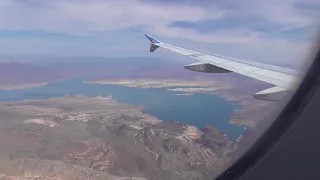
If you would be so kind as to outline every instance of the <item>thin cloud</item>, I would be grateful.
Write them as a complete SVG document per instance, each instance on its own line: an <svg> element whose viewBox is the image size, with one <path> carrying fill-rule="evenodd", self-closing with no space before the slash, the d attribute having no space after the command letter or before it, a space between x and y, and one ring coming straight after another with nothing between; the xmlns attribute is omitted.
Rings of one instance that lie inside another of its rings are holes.
<svg viewBox="0 0 320 180"><path fill-rule="evenodd" d="M120 32L116 35L128 37L132 35L128 30L133 29L142 33L145 32L149 33L160 38L172 38L215 44L233 45L247 47L248 53L253 49L262 54L259 56L265 56L262 51L270 53L271 52L283 53L294 52L304 54L304 49L308 48L309 39L298 41L289 37L280 37L278 34L295 29L305 28L309 31L301 31L302 33L311 32L315 29L315 21L319 11L308 8L302 8L301 3L308 4L320 4L315 0L285 0L281 1L275 0L266 1L262 0L246 0L236 1L232 0L218 1L192 1L188 0L167 2L159 1L135 0L117 0L113 1L109 0L56 0L52 1L34 0L0 0L0 30L31 31L52 33L59 34L69 34L84 37L93 36L98 37L102 37L111 32ZM269 32L263 32L259 31L253 26L240 25L234 28L214 30L205 34L194 28L187 28L171 26L173 22L199 22L204 21L212 23L224 21L229 24L228 18L240 16L250 21L250 17L254 17L261 23L272 23L278 25L272 27L278 36ZM281 48L286 50L281 51Z"/></svg>
<svg viewBox="0 0 320 180"><path fill-rule="evenodd" d="M249 16L254 16L258 17L262 20L266 19L272 22L281 24L284 26L281 31L295 27L305 26L311 23L311 19L298 11L293 0L287 0L281 1L273 0L267 2L260 0L246 0L237 2L233 2L235 9L221 8L222 4L216 4L213 2L211 6L206 7L202 6L194 6L185 2L182 4L174 3L146 3L138 0L122 1L95 0L89 1L78 0L78 1L61 0L51 1L34 0L22 1L0 0L0 28L7 30L32 30L61 33L76 34L89 34L121 29L136 28L164 36L191 39L205 42L222 43L240 43L256 41L257 37L257 32L249 29L245 35L242 27L231 30L222 30L212 35L203 35L195 30L174 27L170 27L171 22L182 21L195 22L207 20L220 20L229 15L245 14ZM230 7L231 1L226 1Z"/></svg>

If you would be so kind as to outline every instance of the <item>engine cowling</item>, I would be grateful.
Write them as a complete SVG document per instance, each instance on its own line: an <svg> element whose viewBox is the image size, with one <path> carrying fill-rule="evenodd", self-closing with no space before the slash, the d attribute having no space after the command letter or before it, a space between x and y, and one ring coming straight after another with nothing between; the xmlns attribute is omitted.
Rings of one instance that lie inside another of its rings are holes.
<svg viewBox="0 0 320 180"><path fill-rule="evenodd" d="M213 65L208 63L198 62L197 63L193 63L185 66L185 69L198 72L213 73L229 73L230 71Z"/></svg>

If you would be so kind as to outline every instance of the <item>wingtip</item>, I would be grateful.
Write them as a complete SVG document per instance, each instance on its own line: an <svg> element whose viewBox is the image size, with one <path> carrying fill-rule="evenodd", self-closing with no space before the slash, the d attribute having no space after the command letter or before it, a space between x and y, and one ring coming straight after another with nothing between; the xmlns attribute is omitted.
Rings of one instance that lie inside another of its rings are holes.
<svg viewBox="0 0 320 180"><path fill-rule="evenodd" d="M156 39L150 35L149 34L145 34L146 38L147 37L151 43L160 43L162 42Z"/></svg>
<svg viewBox="0 0 320 180"><path fill-rule="evenodd" d="M146 34L144 34L149 40L150 35Z"/></svg>
<svg viewBox="0 0 320 180"><path fill-rule="evenodd" d="M150 43L151 42L150 46L150 50L148 51L153 52L159 47L158 44L158 43L162 43L161 42L151 36L147 34L144 35L149 39Z"/></svg>

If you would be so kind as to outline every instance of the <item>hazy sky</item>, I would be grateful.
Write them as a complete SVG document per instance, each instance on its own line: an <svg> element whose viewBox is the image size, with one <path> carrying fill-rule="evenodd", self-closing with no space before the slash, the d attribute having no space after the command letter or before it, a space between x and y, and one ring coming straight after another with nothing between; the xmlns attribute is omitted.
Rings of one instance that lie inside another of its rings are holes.
<svg viewBox="0 0 320 180"><path fill-rule="evenodd" d="M257 61L295 65L305 59L307 47L309 48L316 31L315 19L320 16L320 2L316 0L175 0L0 0L0 55L42 55L75 56L150 56L169 57L175 59L187 58L163 51L152 54L148 52L149 44L143 33L149 33L160 40L203 52L214 53Z"/></svg>

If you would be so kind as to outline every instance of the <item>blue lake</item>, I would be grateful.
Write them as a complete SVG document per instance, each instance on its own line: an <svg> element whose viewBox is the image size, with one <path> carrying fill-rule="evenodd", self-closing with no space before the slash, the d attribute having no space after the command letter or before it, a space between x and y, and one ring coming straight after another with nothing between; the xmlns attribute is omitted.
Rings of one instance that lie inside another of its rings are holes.
<svg viewBox="0 0 320 180"><path fill-rule="evenodd" d="M236 125L227 124L232 113L237 107L229 102L226 101L218 96L200 93L190 96L177 96L175 92L168 91L162 88L153 88L147 89L131 88L119 85L86 84L81 82L85 79L81 78L77 78L60 82L54 83L41 87L7 91L3 90L0 90L0 101L18 101L26 99L44 99L52 97L61 97L68 93L77 94L83 94L90 97L102 95L110 95L119 102L134 105L142 105L144 113L150 114L164 121L178 121L184 124L190 124L200 128L204 127L206 125L211 125L226 133L231 140L233 141L246 130L244 128Z"/></svg>

